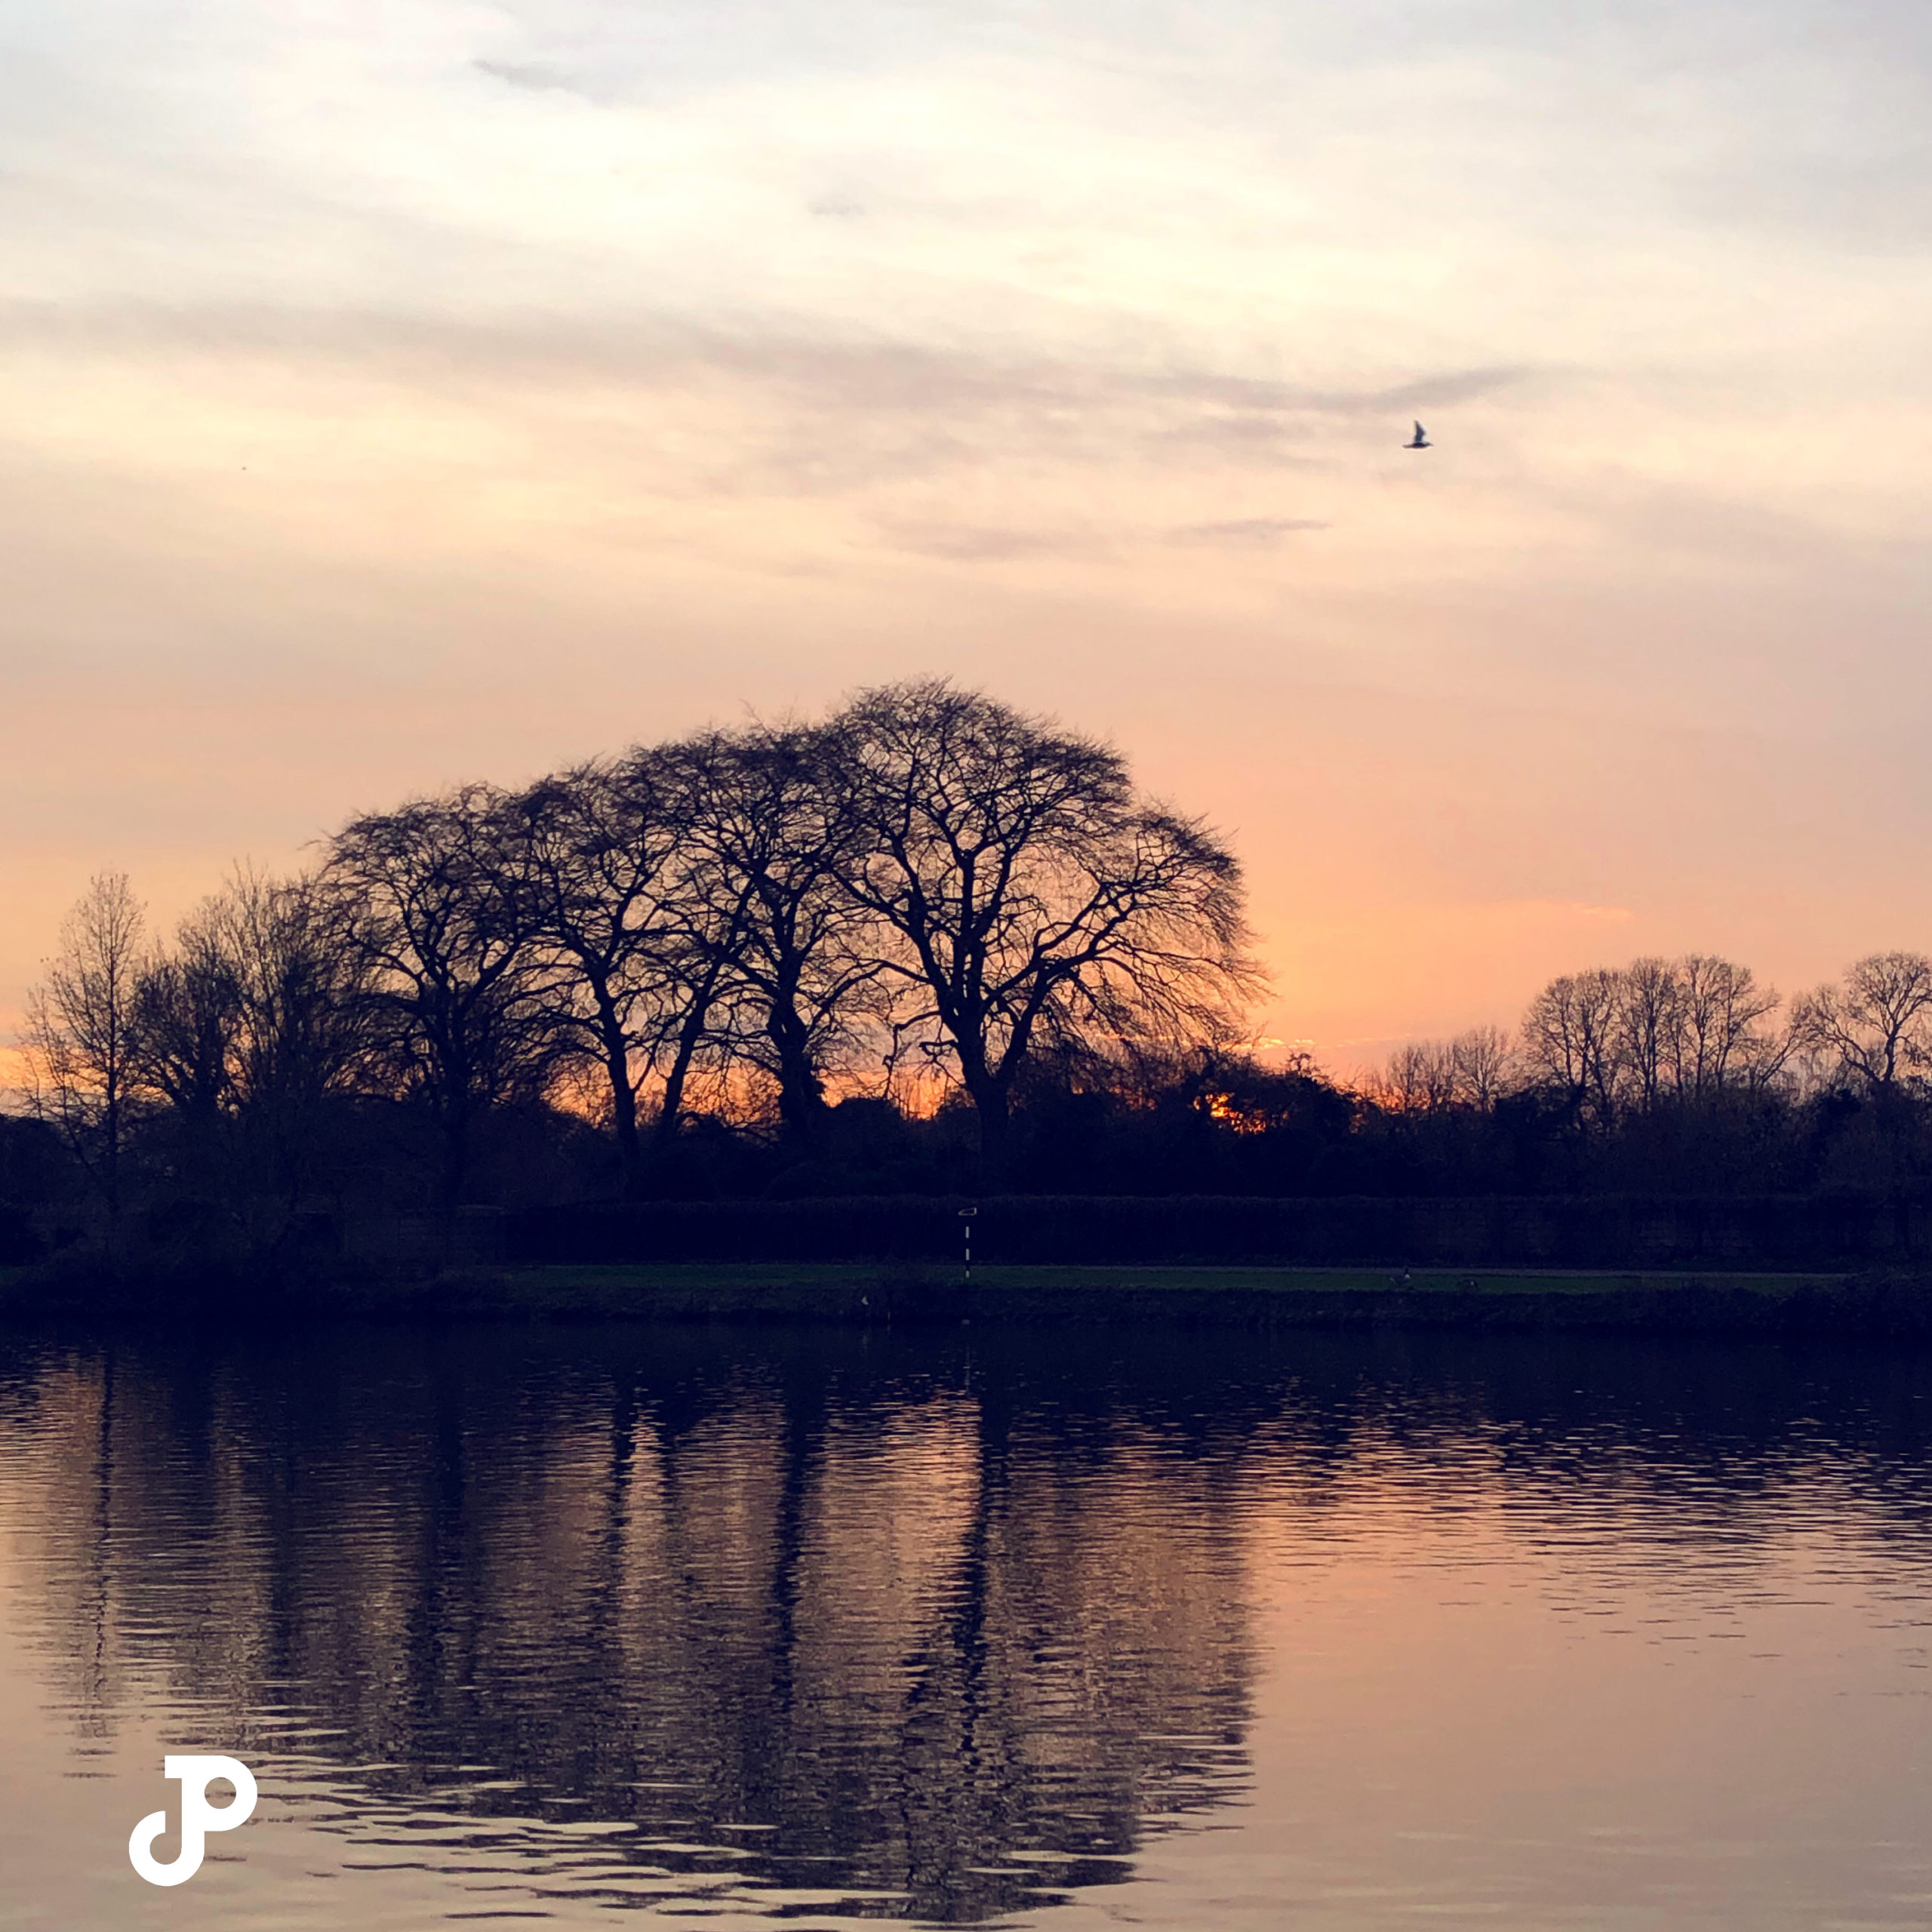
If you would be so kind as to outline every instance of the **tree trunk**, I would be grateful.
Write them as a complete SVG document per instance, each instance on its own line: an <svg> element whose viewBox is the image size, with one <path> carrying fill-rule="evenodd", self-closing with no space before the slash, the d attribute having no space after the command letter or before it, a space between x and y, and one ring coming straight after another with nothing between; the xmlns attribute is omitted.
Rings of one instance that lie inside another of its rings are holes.
<svg viewBox="0 0 1932 1932"><path fill-rule="evenodd" d="M597 1032L611 1096L613 1131L619 1159L620 1192L628 1198L637 1192L641 1168L641 1152L638 1124L636 1094L629 1069L629 1041L615 1006L605 985L593 983L592 991L597 1005Z"/></svg>
<svg viewBox="0 0 1932 1932"><path fill-rule="evenodd" d="M680 1028L676 1051L666 1080L662 1103L653 1137L654 1146L661 1155L675 1143L683 1111L683 1097L692 1063L706 1028L709 1003L709 999L694 1005Z"/></svg>
<svg viewBox="0 0 1932 1932"><path fill-rule="evenodd" d="M967 1069L962 1076L974 1105L980 1133L980 1147L983 1176L989 1182L1004 1177L1010 1136L1011 1106L1009 1085L983 1069Z"/></svg>
<svg viewBox="0 0 1932 1932"><path fill-rule="evenodd" d="M635 1093L629 1077L628 1045L607 1050L605 1063L611 1088L613 1109L613 1130L618 1155L621 1192L627 1197L636 1193L641 1169L641 1148L638 1130Z"/></svg>
<svg viewBox="0 0 1932 1932"><path fill-rule="evenodd" d="M793 1011L786 1011L774 1004L768 1028L779 1072L780 1118L785 1137L803 1154L811 1155L820 1146L827 1109L821 1080L810 1053L808 1031Z"/></svg>

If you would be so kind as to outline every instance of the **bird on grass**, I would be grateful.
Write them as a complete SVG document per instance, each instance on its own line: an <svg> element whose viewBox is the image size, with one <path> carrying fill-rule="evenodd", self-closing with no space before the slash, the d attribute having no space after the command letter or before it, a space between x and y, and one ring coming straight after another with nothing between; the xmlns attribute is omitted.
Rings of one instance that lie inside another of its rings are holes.
<svg viewBox="0 0 1932 1932"><path fill-rule="evenodd" d="M1411 440L1402 447L1409 449L1421 449L1432 447L1420 420L1414 423L1414 433Z"/></svg>

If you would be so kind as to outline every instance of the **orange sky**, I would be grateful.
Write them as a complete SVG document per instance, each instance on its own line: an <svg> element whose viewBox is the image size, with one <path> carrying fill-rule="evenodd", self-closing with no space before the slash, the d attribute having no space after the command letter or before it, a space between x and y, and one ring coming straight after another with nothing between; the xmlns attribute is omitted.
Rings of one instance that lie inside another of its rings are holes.
<svg viewBox="0 0 1932 1932"><path fill-rule="evenodd" d="M1554 10L1523 0L1371 0L1361 7L860 0L841 10L681 0L258 9L223 0L154 8L29 7L0 94L0 1026L90 871L124 866L168 920L243 854L278 865L346 812L475 774L510 781L596 750L758 710L818 709L861 681L941 671L1115 737L1153 786L1216 818L1245 855L1278 992L1257 1026L1351 1066L1400 1039L1514 1015L1549 974L1647 951L1727 950L1789 989L1879 946L1932 945L1923 437L1932 259L1926 128L1932 27L1903 5L1817 2ZM1417 414L1437 447L1399 449Z"/></svg>

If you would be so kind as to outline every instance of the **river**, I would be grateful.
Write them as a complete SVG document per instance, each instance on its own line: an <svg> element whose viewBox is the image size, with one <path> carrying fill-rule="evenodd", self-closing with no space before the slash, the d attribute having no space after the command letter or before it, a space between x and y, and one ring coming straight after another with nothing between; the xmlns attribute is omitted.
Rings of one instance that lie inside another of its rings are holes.
<svg viewBox="0 0 1932 1932"><path fill-rule="evenodd" d="M0 1927L408 1928L476 1920L589 1927L638 1914L721 1927L921 1924L1368 1932L1448 1921L1507 1928L1932 1927L1932 1355L1883 1349L1550 1337L478 1325L0 1334ZM175 1801L167 1752L227 1752L254 1770L260 1801L183 1887L144 1884L126 1850L136 1820Z"/></svg>

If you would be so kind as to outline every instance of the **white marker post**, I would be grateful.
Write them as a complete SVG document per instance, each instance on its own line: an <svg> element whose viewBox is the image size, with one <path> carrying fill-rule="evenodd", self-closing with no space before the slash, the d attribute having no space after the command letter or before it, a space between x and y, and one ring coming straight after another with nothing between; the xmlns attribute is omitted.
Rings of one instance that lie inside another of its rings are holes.
<svg viewBox="0 0 1932 1932"><path fill-rule="evenodd" d="M972 1262L971 1238L973 1220L978 1211L977 1206L968 1206L958 1211L962 1223L965 1278L970 1283Z"/></svg>

